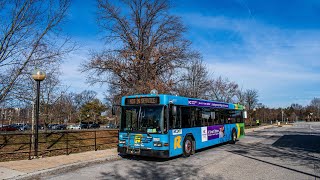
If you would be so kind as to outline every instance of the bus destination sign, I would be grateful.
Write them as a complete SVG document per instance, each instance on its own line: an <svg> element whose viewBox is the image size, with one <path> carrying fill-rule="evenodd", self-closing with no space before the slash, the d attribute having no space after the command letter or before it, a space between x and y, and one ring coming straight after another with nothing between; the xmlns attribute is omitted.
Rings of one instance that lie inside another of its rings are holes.
<svg viewBox="0 0 320 180"><path fill-rule="evenodd" d="M128 105L133 105L148 104L157 104L161 103L159 101L159 97L139 97L137 98L126 98L125 100L125 104Z"/></svg>

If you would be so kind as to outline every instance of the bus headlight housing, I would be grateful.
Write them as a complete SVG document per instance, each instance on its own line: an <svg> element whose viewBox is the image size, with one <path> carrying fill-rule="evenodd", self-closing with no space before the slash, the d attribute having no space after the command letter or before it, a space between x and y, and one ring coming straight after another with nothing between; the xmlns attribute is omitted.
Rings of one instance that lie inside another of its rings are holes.
<svg viewBox="0 0 320 180"><path fill-rule="evenodd" d="M119 140L119 144L125 144L127 142L124 140Z"/></svg>
<svg viewBox="0 0 320 180"><path fill-rule="evenodd" d="M162 143L160 142L154 142L154 147L162 147Z"/></svg>

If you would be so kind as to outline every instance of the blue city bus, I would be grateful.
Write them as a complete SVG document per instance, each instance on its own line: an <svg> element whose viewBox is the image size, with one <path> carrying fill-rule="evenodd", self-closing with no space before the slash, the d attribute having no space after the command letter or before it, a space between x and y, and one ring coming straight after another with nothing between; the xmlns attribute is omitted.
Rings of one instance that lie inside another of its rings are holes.
<svg viewBox="0 0 320 180"><path fill-rule="evenodd" d="M163 158L168 158L180 155L187 157L195 153L195 151L204 148L218 144L228 142L235 143L237 139L244 136L244 118L246 118L246 112L243 105L213 101L163 94L152 93L152 94L126 96L121 98L121 118L119 134L118 151L120 155L132 155L147 156Z"/></svg>

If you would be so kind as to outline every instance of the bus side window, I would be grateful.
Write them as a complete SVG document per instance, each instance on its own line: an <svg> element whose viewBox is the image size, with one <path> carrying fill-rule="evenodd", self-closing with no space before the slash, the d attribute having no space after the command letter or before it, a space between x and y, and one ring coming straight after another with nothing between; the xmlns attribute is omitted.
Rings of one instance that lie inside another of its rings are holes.
<svg viewBox="0 0 320 180"><path fill-rule="evenodd" d="M181 123L182 123L181 127L184 128L190 128L192 124L191 123L191 119L190 112L191 114L190 107L181 107Z"/></svg>
<svg viewBox="0 0 320 180"><path fill-rule="evenodd" d="M170 129L176 129L181 128L181 124L180 111L180 107L177 107L177 112L176 116L173 116L172 111L172 107L170 110L169 115L169 119Z"/></svg>
<svg viewBox="0 0 320 180"><path fill-rule="evenodd" d="M220 115L219 111L217 111L215 112L215 116L214 123L215 125L220 124L219 121Z"/></svg>
<svg viewBox="0 0 320 180"><path fill-rule="evenodd" d="M190 107L190 116L192 127L196 127L197 121L196 123L197 118L196 115L197 117L197 112L195 107Z"/></svg>
<svg viewBox="0 0 320 180"><path fill-rule="evenodd" d="M208 121L209 122L209 126L210 126L214 125L215 115L215 111L212 109L210 109L209 114L210 112L210 117Z"/></svg>
<svg viewBox="0 0 320 180"><path fill-rule="evenodd" d="M201 113L200 116L202 124L202 126L210 126L211 124L212 121L210 115L211 117L210 109L206 108L202 108L200 112ZM211 122L209 122L210 120Z"/></svg>
<svg viewBox="0 0 320 180"><path fill-rule="evenodd" d="M243 119L244 115L243 117L244 112L242 110L240 113L240 123L243 123L244 121L244 117Z"/></svg>

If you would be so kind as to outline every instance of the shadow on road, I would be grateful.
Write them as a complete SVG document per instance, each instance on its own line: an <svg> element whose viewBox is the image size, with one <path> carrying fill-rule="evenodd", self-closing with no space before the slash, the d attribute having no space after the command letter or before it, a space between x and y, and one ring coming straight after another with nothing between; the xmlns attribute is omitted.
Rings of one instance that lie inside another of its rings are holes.
<svg viewBox="0 0 320 180"><path fill-rule="evenodd" d="M263 131L255 132L247 136L254 138L259 139L259 142L251 143L240 143L232 147L225 148L227 151L238 155L258 161L289 170L311 176L316 178L320 178L320 135L316 132L311 135L311 132L306 132L302 130L298 132L296 128L295 130L276 131L274 135L273 132L271 134L269 130ZM301 169L301 167L306 167L307 170ZM270 145L267 143L271 141Z"/></svg>
<svg viewBox="0 0 320 180"><path fill-rule="evenodd" d="M277 147L287 148L306 151L311 152L320 153L320 136L312 135L285 135L280 138L274 143L273 142L272 146Z"/></svg>
<svg viewBox="0 0 320 180"><path fill-rule="evenodd" d="M157 160L151 161L150 159L144 160L147 158L139 158L140 161L132 162L134 163L130 167L126 166L125 167L121 164L116 164L113 168L113 172L109 173L101 172L101 179L109 180L110 179L126 180L129 179L155 179L159 180L166 179L195 179L193 178L202 179L224 179L220 176L214 176L206 174L200 173L201 168L193 165L192 162L185 163L181 163L181 161L174 162L158 161ZM127 171L123 170L127 167Z"/></svg>
<svg viewBox="0 0 320 180"><path fill-rule="evenodd" d="M233 151L234 154L237 154L244 157L258 161L268 164L282 168L293 171L299 173L309 176L317 178L320 178L317 174L314 174L298 170L285 166L278 164L267 161L252 157L245 155L243 154L247 154L245 153L247 152L239 150L241 151Z"/></svg>

